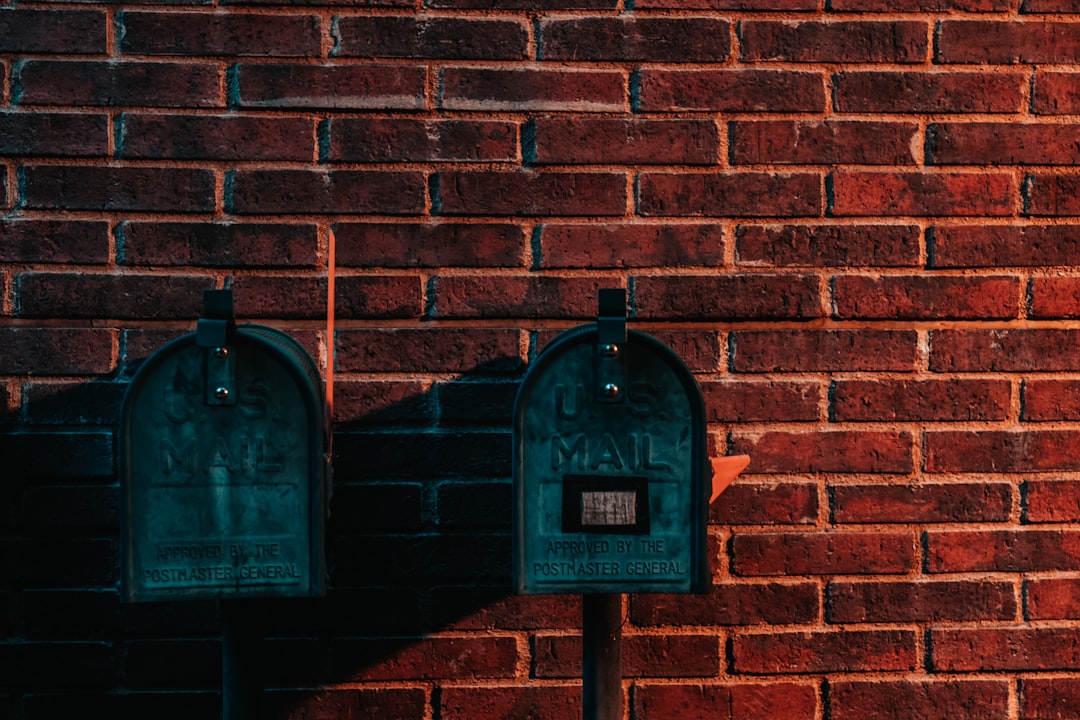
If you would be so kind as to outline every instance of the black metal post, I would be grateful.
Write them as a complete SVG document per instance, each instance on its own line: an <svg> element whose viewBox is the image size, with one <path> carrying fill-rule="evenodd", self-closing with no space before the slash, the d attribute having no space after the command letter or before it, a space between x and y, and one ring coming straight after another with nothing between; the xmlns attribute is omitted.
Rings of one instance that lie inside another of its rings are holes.
<svg viewBox="0 0 1080 720"><path fill-rule="evenodd" d="M622 594L583 594L583 720L623 720L623 703L621 665Z"/></svg>
<svg viewBox="0 0 1080 720"><path fill-rule="evenodd" d="M262 673L262 643L261 608L255 603L248 601L227 600L221 602L223 651L222 660L222 720L254 720L261 717Z"/></svg>

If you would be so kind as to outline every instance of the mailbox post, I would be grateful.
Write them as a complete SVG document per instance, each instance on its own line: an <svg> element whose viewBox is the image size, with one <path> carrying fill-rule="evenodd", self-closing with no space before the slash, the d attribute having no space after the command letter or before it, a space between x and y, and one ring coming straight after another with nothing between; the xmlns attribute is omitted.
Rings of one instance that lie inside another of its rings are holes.
<svg viewBox="0 0 1080 720"><path fill-rule="evenodd" d="M133 602L204 599L223 599L223 709L226 720L257 716L260 685L256 667L261 631L257 625L258 609L247 602L261 598L322 596L325 588L324 524L327 511L329 465L320 376L314 362L298 343L274 328L233 323L231 291L207 291L204 314L195 331L158 349L139 369L125 394L118 437L122 499L121 575L124 600Z"/></svg>
<svg viewBox="0 0 1080 720"><path fill-rule="evenodd" d="M527 373L515 401L513 434L515 511L513 541L513 579L518 593L583 593L583 697L586 720L612 720L623 717L619 662L623 592L683 593L704 591L711 581L707 553L707 514L711 491L704 406L699 386L681 359L669 348L646 334L627 329L625 290L600 290L598 322L564 331L547 346Z"/></svg>

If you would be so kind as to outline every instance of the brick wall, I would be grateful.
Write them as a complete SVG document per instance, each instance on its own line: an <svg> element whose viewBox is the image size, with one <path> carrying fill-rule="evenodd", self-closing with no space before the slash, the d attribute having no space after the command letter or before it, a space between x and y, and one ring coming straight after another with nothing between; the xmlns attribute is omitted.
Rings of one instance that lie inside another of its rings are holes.
<svg viewBox="0 0 1080 720"><path fill-rule="evenodd" d="M0 719L214 716L220 685L220 613L214 601L124 606L117 593L119 508L114 437L122 394L140 360L193 325L204 289L232 284L239 318L288 329L324 366L330 343L323 330L329 235L337 233L336 487L327 538L332 584L325 600L264 601L267 717L432 720L580 717L580 600L572 596L515 597L510 590L510 420L514 392L532 358L556 332L593 317L598 287L627 287L633 324L672 345L701 381L714 451L751 454L752 466L712 509L713 591L703 596L629 596L623 653L628 720L942 718L1080 718L1080 271L1080 16L1071 0L380 0L79 3L0 1L0 653Z"/></svg>

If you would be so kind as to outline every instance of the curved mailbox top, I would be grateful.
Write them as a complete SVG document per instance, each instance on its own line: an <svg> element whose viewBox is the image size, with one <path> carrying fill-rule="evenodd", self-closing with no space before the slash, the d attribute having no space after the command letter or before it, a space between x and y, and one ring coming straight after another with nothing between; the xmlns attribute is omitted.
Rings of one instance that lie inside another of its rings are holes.
<svg viewBox="0 0 1080 720"><path fill-rule="evenodd" d="M323 529L326 513L328 472L320 375L305 350L285 333L269 327L241 325L229 332L221 346L203 347L195 333L177 339L156 351L137 372L124 398L119 437L123 513L122 542L122 581L125 599L133 601L304 596L322 595L324 585Z"/></svg>
<svg viewBox="0 0 1080 720"><path fill-rule="evenodd" d="M542 353L528 373L518 393L514 413L514 579L518 593L697 592L708 587L707 532L709 484L704 407L700 389L684 363L670 348L648 335L630 330L622 343L601 343L598 325L586 325L562 333Z"/></svg>

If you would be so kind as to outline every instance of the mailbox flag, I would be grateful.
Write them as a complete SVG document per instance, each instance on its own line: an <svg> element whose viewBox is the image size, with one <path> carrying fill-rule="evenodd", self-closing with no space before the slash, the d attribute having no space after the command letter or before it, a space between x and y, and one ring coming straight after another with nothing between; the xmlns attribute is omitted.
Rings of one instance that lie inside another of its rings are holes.
<svg viewBox="0 0 1080 720"><path fill-rule="evenodd" d="M709 503L715 502L720 495L748 465L751 457L745 455L711 458L712 472L712 491Z"/></svg>

